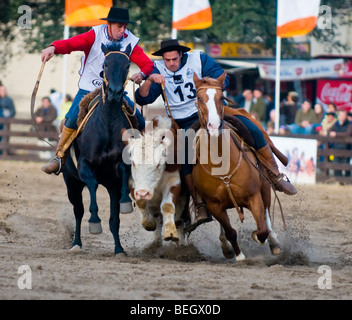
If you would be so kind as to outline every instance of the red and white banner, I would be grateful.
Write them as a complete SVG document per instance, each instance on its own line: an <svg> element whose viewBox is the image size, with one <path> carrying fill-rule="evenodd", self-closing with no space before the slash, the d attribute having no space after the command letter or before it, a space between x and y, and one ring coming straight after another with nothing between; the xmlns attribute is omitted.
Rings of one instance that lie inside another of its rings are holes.
<svg viewBox="0 0 352 320"><path fill-rule="evenodd" d="M326 107L329 103L333 103L337 106L338 110L342 109L346 109L347 111L351 110L352 104L352 81L340 80L317 80L317 103L321 103Z"/></svg>
<svg viewBox="0 0 352 320"><path fill-rule="evenodd" d="M323 78L330 77L338 77L342 75L344 66L343 59L316 59L308 61L302 60L285 60L281 61L280 74L281 81L286 81L303 80ZM259 71L261 79L271 80L275 80L276 72L276 65L272 62L267 62L258 64Z"/></svg>

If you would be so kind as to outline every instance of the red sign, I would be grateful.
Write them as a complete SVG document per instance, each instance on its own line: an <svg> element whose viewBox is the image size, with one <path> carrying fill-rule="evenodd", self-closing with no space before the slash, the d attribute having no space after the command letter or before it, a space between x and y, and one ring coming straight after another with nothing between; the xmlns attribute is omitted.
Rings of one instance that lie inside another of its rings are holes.
<svg viewBox="0 0 352 320"><path fill-rule="evenodd" d="M220 56L221 54L221 45L219 44L211 44L209 50L210 48L210 55L216 57Z"/></svg>
<svg viewBox="0 0 352 320"><path fill-rule="evenodd" d="M336 104L338 110L342 109L346 109L348 112L352 107L352 81L340 80L317 80L317 102L322 104L326 106L327 104L332 103Z"/></svg>

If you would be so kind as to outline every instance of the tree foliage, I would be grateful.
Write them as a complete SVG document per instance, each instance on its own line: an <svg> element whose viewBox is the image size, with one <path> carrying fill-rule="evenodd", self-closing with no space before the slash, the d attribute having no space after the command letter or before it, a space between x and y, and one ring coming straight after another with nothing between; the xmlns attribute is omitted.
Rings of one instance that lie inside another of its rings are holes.
<svg viewBox="0 0 352 320"><path fill-rule="evenodd" d="M224 41L233 42L251 43L255 42L264 44L266 48L274 49L276 34L276 1L262 0L210 0L213 17L213 24L210 28L202 30L178 31L178 38L187 41L220 42ZM23 50L30 53L39 52L54 40L63 39L64 23L64 14L65 0L29 0L24 3L22 0L1 0L0 7L0 34L2 42L0 49L0 60L3 64L12 56L13 50L12 44L17 40L23 43ZM138 24L129 26L135 34L141 38L143 42L152 41L158 42L171 36L172 20L172 0L114 0L112 5L130 9L130 18ZM321 0L321 4L329 6L332 10L333 21L330 29L322 29L316 28L309 36L317 39L331 49L336 48L344 49L345 45L337 40L337 26L346 23L351 24L351 16L352 0L341 1L337 0ZM21 15L17 9L24 4L30 8L32 18L31 29L19 28L18 21ZM290 43L294 39L283 39L283 52L290 56L294 54L290 50ZM89 28L70 28L70 36L87 31Z"/></svg>

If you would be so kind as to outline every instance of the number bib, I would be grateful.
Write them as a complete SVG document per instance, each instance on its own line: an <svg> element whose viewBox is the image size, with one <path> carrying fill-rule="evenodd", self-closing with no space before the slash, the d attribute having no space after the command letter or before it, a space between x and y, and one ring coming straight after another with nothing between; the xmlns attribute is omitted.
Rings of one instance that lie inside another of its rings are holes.
<svg viewBox="0 0 352 320"><path fill-rule="evenodd" d="M185 65L179 70L174 73L168 70L163 60L155 61L155 65L159 71L165 78L165 91L170 107L172 115L174 119L183 119L188 117L197 112L197 108L195 104L196 94L196 90L193 78L194 71L201 80L202 68L200 57L200 52L195 52L193 53L187 53L188 58Z"/></svg>

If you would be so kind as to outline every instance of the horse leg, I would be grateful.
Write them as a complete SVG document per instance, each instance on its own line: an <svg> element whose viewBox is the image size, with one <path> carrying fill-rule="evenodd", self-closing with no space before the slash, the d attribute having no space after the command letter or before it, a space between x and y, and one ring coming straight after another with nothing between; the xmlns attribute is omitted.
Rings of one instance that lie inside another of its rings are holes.
<svg viewBox="0 0 352 320"><path fill-rule="evenodd" d="M109 224L110 230L114 238L115 246L115 247L114 251L115 255L121 254L126 255L125 251L124 250L121 245L119 237L120 218L119 215L120 205L119 201L120 197L120 190L117 188L113 187L109 187L107 188L110 198L110 215Z"/></svg>
<svg viewBox="0 0 352 320"><path fill-rule="evenodd" d="M119 166L119 170L121 177L122 185L121 189L120 210L121 213L131 213L133 210L131 199L129 195L130 191L128 182L130 174L130 165L128 165L123 162L121 162Z"/></svg>
<svg viewBox="0 0 352 320"><path fill-rule="evenodd" d="M245 256L241 251L239 248L237 241L237 234L236 230L232 227L227 213L226 210L219 211L219 208L218 203L214 203L210 204L206 203L210 211L213 215L218 221L223 229L225 236L225 237L231 244L235 253L236 257L236 261L240 261L245 260ZM226 258L231 257L226 244L224 247L222 246L223 253ZM221 238L221 233L220 236ZM224 251L225 248L225 253Z"/></svg>
<svg viewBox="0 0 352 320"><path fill-rule="evenodd" d="M271 221L269 213L269 210L266 208L265 210L266 222L270 233L269 234L268 239L269 245L271 252L273 255L277 255L280 254L281 250L281 245L278 239L276 234L273 230L272 228Z"/></svg>
<svg viewBox="0 0 352 320"><path fill-rule="evenodd" d="M98 183L90 166L86 161L81 163L79 170L79 175L82 180L86 183L90 196L90 203L89 210L91 215L89 221L88 219L89 225L89 232L93 234L98 234L102 233L101 220L98 215L98 208L96 196L96 191L98 187Z"/></svg>
<svg viewBox="0 0 352 320"><path fill-rule="evenodd" d="M85 185L84 183L75 178L69 174L64 172L64 180L66 184L67 188L68 197L70 202L73 206L73 209L75 217L75 222L76 222L74 239L71 247L70 252L81 252L82 245L81 238L81 224L84 213L84 208L82 198L82 192Z"/></svg>
<svg viewBox="0 0 352 320"><path fill-rule="evenodd" d="M249 209L252 213L257 225L257 230L252 233L252 239L258 243L263 245L268 237L269 233L265 218L265 210L262 198L260 193L258 193L250 199L249 204Z"/></svg>
<svg viewBox="0 0 352 320"><path fill-rule="evenodd" d="M235 253L233 248L231 244L226 238L224 229L220 224L220 234L219 239L221 243L221 246L223 254L227 259L230 259L234 257Z"/></svg>

